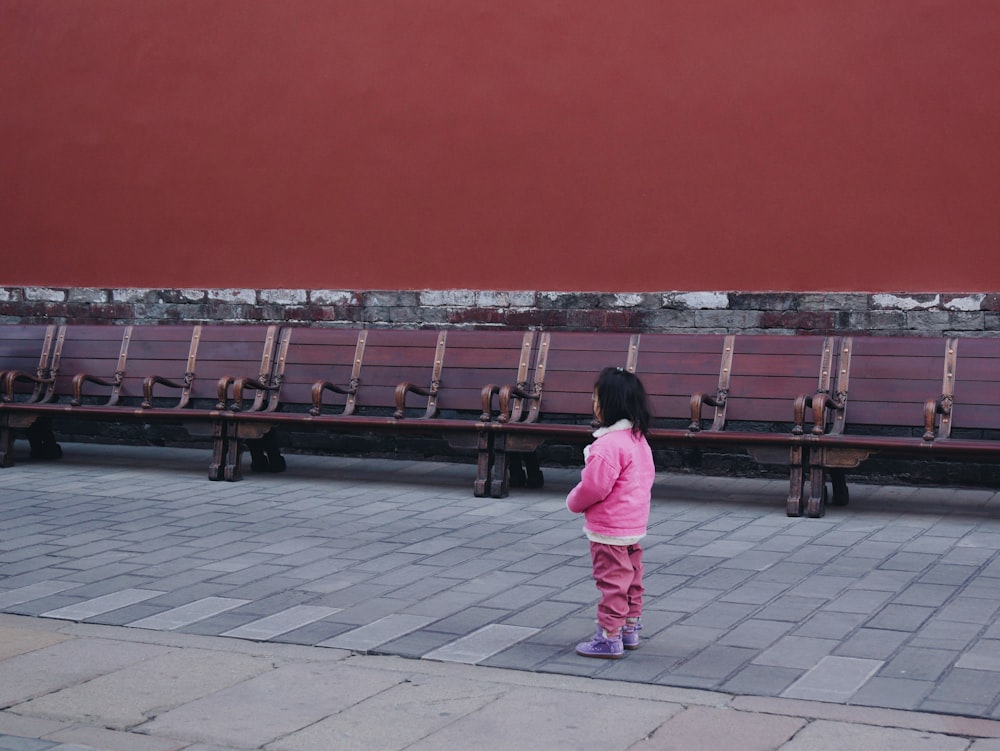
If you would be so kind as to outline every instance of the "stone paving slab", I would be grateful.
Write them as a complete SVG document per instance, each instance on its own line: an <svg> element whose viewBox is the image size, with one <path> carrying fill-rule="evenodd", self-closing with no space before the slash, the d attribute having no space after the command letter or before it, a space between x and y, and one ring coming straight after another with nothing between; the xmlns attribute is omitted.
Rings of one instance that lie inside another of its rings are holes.
<svg viewBox="0 0 1000 751"><path fill-rule="evenodd" d="M68 716L100 717L103 726L110 729L124 730L141 724L169 709L243 682L269 671L272 666L266 659L242 654L229 654L193 648L171 650L164 654L92 679L82 684L71 685L18 705L18 712L50 719L60 719ZM80 648L89 648L88 644L80 640ZM80 654L71 659L85 659Z"/></svg>
<svg viewBox="0 0 1000 751"><path fill-rule="evenodd" d="M0 612L187 635L234 636L249 640L464 662L521 670L786 698L805 697L854 705L1000 718L1000 598L1000 494L982 489L852 487L852 506L830 509L824 520L786 518L783 481L662 474L657 476L646 556L648 590L643 647L620 661L590 661L575 655L572 646L592 632L596 598L579 519L565 510L563 500L579 471L547 468L545 489L519 491L502 500L473 498L470 465L355 458L291 456L284 475L252 475L237 484L205 480L205 452L147 447L71 446L62 462L34 463L19 455L17 465L0 471ZM24 690L6 691L8 701L24 701L59 689L25 670ZM87 675L87 662L72 669L54 666L55 681Z"/></svg>
<svg viewBox="0 0 1000 751"><path fill-rule="evenodd" d="M537 747L539 737L559 739L556 743L546 742L545 747L580 751L603 751L608 748L609 735L614 737L614 744L627 748L651 735L681 707L643 699L631 699L626 706L619 706L613 717L608 716L606 698L595 694L556 693L542 688L520 688L506 692L471 716L467 715L430 736L408 746L413 751L438 751L444 748L473 748L485 751L501 751Z"/></svg>
<svg viewBox="0 0 1000 751"><path fill-rule="evenodd" d="M636 751L688 751L695 749L702 751L732 751L735 747L742 751L767 751L780 748L791 748L785 744L809 723L803 718L734 712L723 708L694 706L686 708L672 718L670 722L642 742L634 746Z"/></svg>
<svg viewBox="0 0 1000 751"><path fill-rule="evenodd" d="M434 676L415 676L405 683L393 687L336 714L276 741L271 747L277 751L326 751L330 749L341 751L367 751L371 749L406 748L454 723L456 718L476 713L485 706L499 699L503 692L495 686L465 680ZM385 721L404 712L413 721L402 723ZM458 746L466 746L468 742L464 740Z"/></svg>
<svg viewBox="0 0 1000 751"><path fill-rule="evenodd" d="M801 732L795 739L782 747L784 751L841 751L846 748L855 751L965 751L968 747L968 743L965 739L936 736L930 737L920 732L881 728L861 727L843 723L830 723L826 721L821 721L812 724Z"/></svg>
<svg viewBox="0 0 1000 751"><path fill-rule="evenodd" d="M231 687L213 693L202 701L191 702L159 714L155 718L137 727L140 732L192 741L221 744L230 743L242 748L258 748L313 725L329 716L383 692L399 683L398 676L359 667L344 668L335 664L288 664Z"/></svg>
<svg viewBox="0 0 1000 751"><path fill-rule="evenodd" d="M66 641L11 657L0 662L0 706L8 706L58 691L68 685L93 679L110 670L137 664L166 653L167 649L155 645L131 644L120 645L99 640L78 642Z"/></svg>
<svg viewBox="0 0 1000 751"><path fill-rule="evenodd" d="M21 629L11 629L0 626L0 661L13 656L32 652L64 641L68 638L59 634L40 632L27 632Z"/></svg>
<svg viewBox="0 0 1000 751"><path fill-rule="evenodd" d="M806 749L943 749L947 751L998 751L999 721L764 697L743 697L723 693L450 663L356 654L341 650L41 620L29 617L0 616L0 626L8 630L59 635L75 650L108 652L143 645L166 650L143 665L111 665L99 676L67 678L62 687L48 695L0 709L0 749L7 751L242 751L265 748L275 751L317 751L331 749L421 750L447 748L503 749L533 747L619 751L663 751L670 749L802 751ZM136 724L114 729L127 690L140 698L131 700ZM164 688L165 678L191 673L180 683ZM163 702L151 720L141 706ZM227 676L205 680L213 667Z"/></svg>

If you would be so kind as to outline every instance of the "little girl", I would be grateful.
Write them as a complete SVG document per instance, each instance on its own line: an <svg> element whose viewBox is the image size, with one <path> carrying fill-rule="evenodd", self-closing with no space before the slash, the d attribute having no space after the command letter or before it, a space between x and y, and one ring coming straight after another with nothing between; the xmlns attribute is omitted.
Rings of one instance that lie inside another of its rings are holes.
<svg viewBox="0 0 1000 751"><path fill-rule="evenodd" d="M616 660L624 655L623 649L638 649L644 587L641 540L646 535L655 470L651 450L645 438L652 418L645 390L639 378L622 368L609 367L601 372L595 385L593 400L594 415L601 427L594 432L595 441L584 449L585 465L579 482L568 495L566 502L570 511L585 514L584 531L590 542L594 578L601 595L598 607L597 630L592 640L576 645L577 655Z"/></svg>

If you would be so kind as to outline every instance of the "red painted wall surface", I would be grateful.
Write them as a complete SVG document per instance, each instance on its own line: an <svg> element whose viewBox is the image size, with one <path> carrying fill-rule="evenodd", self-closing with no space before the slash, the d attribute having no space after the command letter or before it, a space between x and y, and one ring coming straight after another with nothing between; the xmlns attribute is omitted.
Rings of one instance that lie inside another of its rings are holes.
<svg viewBox="0 0 1000 751"><path fill-rule="evenodd" d="M0 285L385 289L742 290L996 291L1000 283L1000 4L994 0L683 1L509 0L0 0Z"/></svg>

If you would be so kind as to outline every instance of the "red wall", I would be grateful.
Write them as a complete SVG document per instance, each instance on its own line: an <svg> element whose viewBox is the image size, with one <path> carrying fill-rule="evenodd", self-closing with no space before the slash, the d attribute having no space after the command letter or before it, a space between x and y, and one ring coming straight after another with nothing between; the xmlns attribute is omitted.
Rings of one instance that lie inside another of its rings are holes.
<svg viewBox="0 0 1000 751"><path fill-rule="evenodd" d="M0 285L384 289L741 290L996 291L1000 286L1000 6L996 0L839 0L835 2L638 0L0 0Z"/></svg>

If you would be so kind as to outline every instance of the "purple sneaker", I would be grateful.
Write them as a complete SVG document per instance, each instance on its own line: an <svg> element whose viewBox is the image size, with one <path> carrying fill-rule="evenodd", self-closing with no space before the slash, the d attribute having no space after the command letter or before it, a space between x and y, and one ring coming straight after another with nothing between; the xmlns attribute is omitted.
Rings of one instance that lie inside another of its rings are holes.
<svg viewBox="0 0 1000 751"><path fill-rule="evenodd" d="M622 638L623 648L627 650L634 650L639 648L640 642L639 631L643 628L640 622L637 621L635 624L626 624L623 628L621 634Z"/></svg>
<svg viewBox="0 0 1000 751"><path fill-rule="evenodd" d="M621 634L611 637L605 635L603 629L598 626L596 633L590 641L579 643L576 647L576 653L581 656L606 659L619 659L624 656L623 642Z"/></svg>

